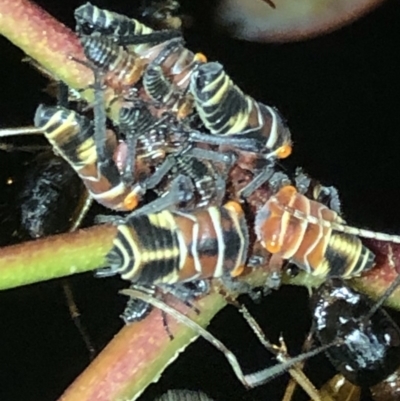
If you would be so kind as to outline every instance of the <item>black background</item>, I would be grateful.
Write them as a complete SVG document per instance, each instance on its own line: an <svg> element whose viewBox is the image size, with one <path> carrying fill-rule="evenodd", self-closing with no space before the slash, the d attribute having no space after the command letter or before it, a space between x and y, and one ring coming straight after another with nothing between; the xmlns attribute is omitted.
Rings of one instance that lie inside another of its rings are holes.
<svg viewBox="0 0 400 401"><path fill-rule="evenodd" d="M290 44L259 44L237 41L221 34L212 27L212 1L192 0L183 3L184 10L194 17L195 24L186 34L188 45L192 50L205 52L210 60L220 61L234 80L243 90L264 103L277 106L288 120L293 135L294 153L284 165L288 170L300 165L314 177L339 188L346 218L351 224L374 229L400 233L400 180L399 155L400 145L399 78L400 64L399 3L393 0L351 25L331 34L308 41ZM2 292L0 296L0 400L55 400L89 362L88 353L68 314L59 280ZM281 397L286 378L279 378L260 388L246 392L237 381L223 357L209 345L199 339L165 373L157 384L150 387L142 399L150 400L168 388L202 389L218 400L277 400ZM0 37L1 55L0 127L6 127L31 124L35 109L40 101L51 105L54 101L42 92L47 81L26 64L21 63L22 53ZM122 284L118 279L98 280L88 274L74 277L71 281L82 316L97 349L101 349L122 326L118 317L125 300L116 293ZM308 295L304 289L286 287L264 299L261 305L249 306L273 341L283 332L292 353L296 353L309 326ZM0 226L2 243L6 242L18 227L14 212L15 199L29 164L29 157L19 152L9 153L0 151ZM250 370L264 367L269 357L262 352L238 314L228 308L213 321L211 329L236 352L245 367ZM73 9L83 3L79 1L55 2L48 0L38 2L54 16L73 28ZM320 385L331 373L328 362L321 358L318 363L310 363L309 374ZM98 6L132 15L132 3L125 1L96 1ZM8 177L14 178L15 185L4 185Z"/></svg>

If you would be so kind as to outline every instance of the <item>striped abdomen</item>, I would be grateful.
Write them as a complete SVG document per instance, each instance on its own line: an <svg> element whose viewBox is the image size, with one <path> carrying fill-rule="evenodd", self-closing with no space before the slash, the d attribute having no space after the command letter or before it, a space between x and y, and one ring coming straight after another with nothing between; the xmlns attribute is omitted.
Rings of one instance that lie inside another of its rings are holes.
<svg viewBox="0 0 400 401"><path fill-rule="evenodd" d="M338 231L338 229L345 229L343 222L336 213L320 203L310 200L298 193L293 186L285 186L278 193L270 198L266 204L257 214L255 227L258 238L268 251L292 262L302 269L314 275L323 276L340 276L346 278L358 275L362 272L373 268L375 256L369 249L365 247L357 235Z"/></svg>
<svg viewBox="0 0 400 401"><path fill-rule="evenodd" d="M204 124L212 134L223 135L241 135L261 141L266 149L261 151L268 153L275 151L276 157L283 158L289 156L291 149L290 132L277 110L256 101L251 97L245 94L236 86L225 72L222 65L216 62L201 64L191 78L190 90L194 98L197 111Z"/></svg>
<svg viewBox="0 0 400 401"><path fill-rule="evenodd" d="M83 34L96 36L111 36L114 38L120 38L143 35L152 33L154 30L136 20L114 12L99 8L89 3L86 3L75 10L74 14L77 25L76 26L76 31L81 35ZM151 46L150 44L141 44L129 46L129 50L136 52L141 52Z"/></svg>
<svg viewBox="0 0 400 401"><path fill-rule="evenodd" d="M111 269L121 274L123 278L141 284L175 283L216 277L220 277L227 272L234 275L240 271L246 261L248 246L248 231L243 212L239 204L231 202L222 207L214 207L188 214L166 211L155 214L134 216L125 224L118 226L118 231L113 247L107 256Z"/></svg>
<svg viewBox="0 0 400 401"><path fill-rule="evenodd" d="M186 93L168 79L159 65L149 65L146 69L143 76L143 85L145 92L151 100L155 102L157 106L170 110L177 115L177 119L182 119L188 116L193 110L193 99L191 95ZM188 69L186 74L191 75L192 70ZM188 79L186 85L187 85L189 81Z"/></svg>
<svg viewBox="0 0 400 401"><path fill-rule="evenodd" d="M117 167L111 158L114 148L107 149L105 153L111 156L106 160L99 160L94 135L94 130L91 121L73 111L60 107L48 107L40 104L35 114L34 122L35 126L42 129L46 137L56 152L67 161L80 177L93 198L106 207L116 210L126 211L135 208L138 202L138 195L130 188L126 187L122 181Z"/></svg>
<svg viewBox="0 0 400 401"><path fill-rule="evenodd" d="M105 83L117 91L121 91L134 86L140 79L145 67L145 62L135 54L127 51L122 47L118 45L109 37L97 37L83 36L81 41L85 55L90 62L105 74L104 79Z"/></svg>

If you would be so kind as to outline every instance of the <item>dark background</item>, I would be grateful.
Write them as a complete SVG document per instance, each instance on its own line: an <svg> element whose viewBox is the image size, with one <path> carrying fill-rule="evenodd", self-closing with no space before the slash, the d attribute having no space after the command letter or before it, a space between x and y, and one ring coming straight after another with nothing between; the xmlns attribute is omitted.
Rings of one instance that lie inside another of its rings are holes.
<svg viewBox="0 0 400 401"><path fill-rule="evenodd" d="M293 135L294 153L284 165L288 170L300 165L314 177L339 188L346 219L353 225L400 234L399 182L400 118L399 106L400 36L399 32L400 6L396 0L389 1L368 16L334 33L309 41L290 44L255 44L231 39L218 32L212 25L213 1L193 0L183 3L183 10L194 17L194 25L186 34L188 47L224 64L228 73L243 90L262 102L277 106L288 120ZM89 355L68 313L59 280L2 292L0 296L0 400L55 400L89 362ZM217 400L277 400L281 397L286 377L276 379L266 386L246 392L235 378L222 355L199 339L167 370L158 383L150 387L142 399L150 400L168 388L202 389ZM0 128L30 124L39 102L50 104L55 101L41 91L47 83L35 70L20 61L24 54L0 37L1 54ZM70 278L83 320L98 350L105 346L122 325L118 317L125 300L116 293L123 284L117 279L99 280L89 274ZM264 299L261 305L250 304L250 308L273 341L282 332L293 354L297 353L309 326L308 295L305 289L286 287ZM26 153L0 151L0 195L1 241L5 244L18 229L18 220L14 212L17 197L30 162ZM269 358L260 348L238 314L228 308L213 321L210 330L233 349L248 370L261 369ZM48 0L38 2L54 16L73 28L73 9L83 3L76 1L61 3ZM309 375L319 385L333 372L322 357L317 364L310 363ZM125 1L95 1L98 6L132 15L132 3ZM5 181L11 177L15 184L6 186Z"/></svg>

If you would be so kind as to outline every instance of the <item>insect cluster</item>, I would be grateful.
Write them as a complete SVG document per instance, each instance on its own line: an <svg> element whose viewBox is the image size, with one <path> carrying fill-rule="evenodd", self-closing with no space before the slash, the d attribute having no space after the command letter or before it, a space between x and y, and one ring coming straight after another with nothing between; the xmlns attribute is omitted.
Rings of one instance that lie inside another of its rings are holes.
<svg viewBox="0 0 400 401"><path fill-rule="evenodd" d="M138 21L87 3L75 10L76 31L81 41L86 60L73 59L93 71L93 84L81 90L93 90L92 114L82 110L80 102L76 111L61 101L58 106L39 105L34 118L35 127L43 133L55 151L75 170L93 200L120 214L113 216L99 216L98 221L118 225L112 249L107 254L107 265L96 272L99 277L118 275L132 283L132 289L145 288L155 298L161 298L164 293L171 293L186 303L209 291L211 279L219 279L228 291L239 288L241 292L251 292L250 288L237 281L247 265L250 269L267 268L278 280L285 262L289 261L307 273L325 278L340 277L346 279L359 275L375 266L375 254L361 242L360 236L399 243L400 238L347 226L341 217L340 202L335 188L320 186L298 170L293 181L279 169L276 162L289 156L292 148L290 131L284 119L275 108L264 104L245 94L230 78L220 63L208 61L202 53L195 54L186 48L180 31L168 29L156 31ZM142 319L149 311L148 303L131 299L122 317L128 323ZM323 345L338 352L332 359L343 359L344 352L335 341L350 335L346 333L333 334L333 338L324 339L320 321L317 331ZM248 386L260 385L278 372L258 375L244 375L241 380ZM283 370L293 367L295 361L283 361ZM388 369L394 371L399 365L397 358ZM106 116L113 115L112 123Z"/></svg>
<svg viewBox="0 0 400 401"><path fill-rule="evenodd" d="M291 151L290 131L276 109L265 105L246 95L234 84L218 62L208 62L203 54L194 54L184 46L180 31L171 30L155 31L137 21L87 3L75 11L77 30L87 60L73 60L93 70L94 80L93 120L77 112L61 106L38 106L34 120L35 126L42 131L53 147L77 172L93 199L110 209L130 213L124 217L99 218L118 224L118 233L107 259L110 267L99 271L98 275L110 275L118 273L135 284L173 286L175 290L181 283L238 275L248 258L249 242L249 227L240 204L275 176L275 160L287 157ZM111 129L106 128L106 113L111 110L117 116ZM158 196L146 204L146 197L150 190ZM125 312L125 320L132 320Z"/></svg>

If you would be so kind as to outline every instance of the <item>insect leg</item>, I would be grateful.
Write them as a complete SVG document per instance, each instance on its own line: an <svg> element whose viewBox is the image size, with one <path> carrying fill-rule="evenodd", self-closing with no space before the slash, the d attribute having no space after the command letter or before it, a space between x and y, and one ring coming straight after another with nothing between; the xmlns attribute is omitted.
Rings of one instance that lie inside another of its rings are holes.
<svg viewBox="0 0 400 401"><path fill-rule="evenodd" d="M142 320L149 315L153 308L153 306L147 302L136 298L129 298L126 306L123 312L120 317L122 318L125 324L130 324ZM146 286L147 292L155 296L156 292L156 286ZM136 288L136 284L133 284L129 287L134 289Z"/></svg>
<svg viewBox="0 0 400 401"><path fill-rule="evenodd" d="M96 147L96 151L98 156L99 168L100 170L103 163L106 169L110 156L107 151L106 140L107 136L106 123L107 116L105 110L104 88L102 82L103 75L99 69L91 63L71 56L70 59L92 70L94 77L94 84L88 87L93 89L94 93L93 111L94 117L94 135Z"/></svg>
<svg viewBox="0 0 400 401"><path fill-rule="evenodd" d="M193 299L206 294L210 292L210 286L208 280L199 280L195 282L181 283L177 283L173 285L160 285L157 287L163 291L165 295L167 293L172 295L197 313L198 315L201 311L191 302ZM166 312L162 310L161 313L162 313L163 325L165 329L171 340L174 338L169 328L168 321L168 316Z"/></svg>
<svg viewBox="0 0 400 401"><path fill-rule="evenodd" d="M259 173L259 174L254 177L252 181L239 191L239 195L243 198L247 198L248 197L257 189L271 178L275 172L273 164L267 164Z"/></svg>
<svg viewBox="0 0 400 401"><path fill-rule="evenodd" d="M161 211L178 205L183 202L188 202L192 199L194 191L193 185L189 178L183 175L179 175L175 178L174 178L167 193L146 205L136 210L128 215L127 218L129 218L138 215L145 214L156 213Z"/></svg>
<svg viewBox="0 0 400 401"><path fill-rule="evenodd" d="M341 215L341 203L338 191L335 187L331 186L325 186L314 180L305 173L303 172L302 168L297 168L295 174L295 185L297 189L300 194L305 195L325 205L340 215Z"/></svg>
<svg viewBox="0 0 400 401"><path fill-rule="evenodd" d="M211 150L196 148L196 147L188 150L185 155L205 160L209 160L213 162L225 164L228 171L235 163L238 157L232 152L221 153Z"/></svg>
<svg viewBox="0 0 400 401"><path fill-rule="evenodd" d="M191 301L196 298L204 295L210 292L210 285L208 280L197 280L193 282L182 283L178 283L171 285L160 285L159 287L166 293L172 294L176 298L183 302L187 306L191 308L198 314L201 312L195 307Z"/></svg>
<svg viewBox="0 0 400 401"><path fill-rule="evenodd" d="M183 37L181 35L178 37L170 40L155 58L149 65L150 66L158 65L162 65L171 54L177 52L181 49L182 49L184 41Z"/></svg>
<svg viewBox="0 0 400 401"><path fill-rule="evenodd" d="M190 139L194 142L199 142L208 144L213 145L225 145L245 151L254 152L258 152L260 147L259 142L252 138L239 138L232 135L228 136L219 136L201 132L199 131L192 131L190 135Z"/></svg>
<svg viewBox="0 0 400 401"><path fill-rule="evenodd" d="M336 344L330 344L322 346L305 354L295 357L276 365L251 374L244 374L236 357L225 345L206 330L191 319L165 303L147 293L145 289L138 288L136 289L130 289L122 290L121 293L125 295L143 300L164 311L181 323L185 325L204 338L208 341L224 354L240 382L247 388L251 388L265 383L284 372L298 363L322 352Z"/></svg>
<svg viewBox="0 0 400 401"><path fill-rule="evenodd" d="M237 307L240 312L263 346L269 351L274 354L279 362L283 363L290 360L285 343L282 337L280 339L280 346L274 345L266 338L265 334L257 322L247 309L246 306L234 300L230 300L230 303ZM289 369L289 372L292 377L303 389L311 398L314 401L322 401L317 390L307 377L302 370L302 366L296 365ZM306 352L310 351L310 348L303 351ZM311 346L311 343L307 345Z"/></svg>
<svg viewBox="0 0 400 401"><path fill-rule="evenodd" d="M182 32L175 30L166 30L156 31L151 33L138 35L134 34L132 35L120 36L116 38L116 41L119 45L124 46L143 44L156 44L164 42L168 40L177 39L175 38L182 39Z"/></svg>
<svg viewBox="0 0 400 401"><path fill-rule="evenodd" d="M62 281L62 286L63 290L66 300L70 315L82 338L90 355L90 358L93 359L97 353L89 334L87 329L81 320L81 314L78 308L70 282L67 278ZM84 218L92 205L93 201L89 194L87 190L85 192L85 196L81 199L82 205L77 216L72 219L73 223L69 231L72 232L76 231L80 226Z"/></svg>
<svg viewBox="0 0 400 401"><path fill-rule="evenodd" d="M87 350L89 351L90 359L93 360L97 352L94 346L87 329L81 320L81 314L76 303L73 291L69 280L64 279L62 282L62 287L72 321L73 321L79 333L85 344Z"/></svg>

